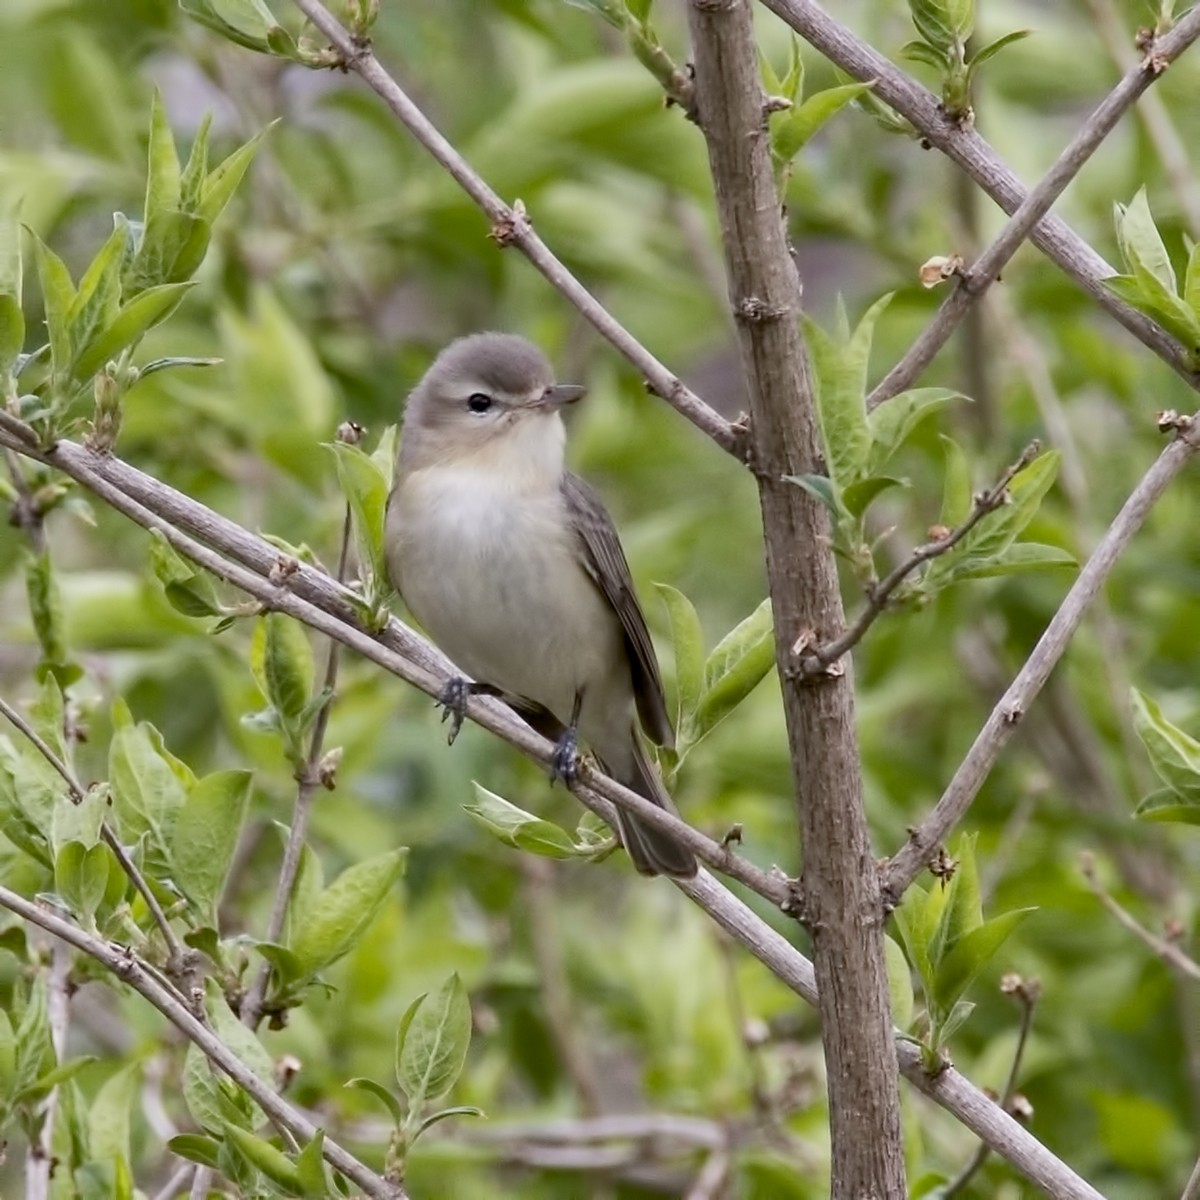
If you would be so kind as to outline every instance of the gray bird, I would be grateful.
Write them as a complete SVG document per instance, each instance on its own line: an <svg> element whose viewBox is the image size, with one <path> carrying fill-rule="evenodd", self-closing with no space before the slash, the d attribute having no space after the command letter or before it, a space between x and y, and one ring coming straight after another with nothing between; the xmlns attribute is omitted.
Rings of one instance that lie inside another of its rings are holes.
<svg viewBox="0 0 1200 1200"><path fill-rule="evenodd" d="M470 693L503 694L535 728L557 742L554 771L571 779L579 735L607 774L671 812L675 808L636 731L635 712L648 736L661 746L674 744L658 665L615 527L599 498L584 481L564 469L565 430L559 410L584 396L582 387L555 383L551 366L537 347L514 335L484 333L458 339L443 350L407 400L394 486L387 505L385 540L389 576L413 615L458 667L472 678L452 680L441 699L457 726ZM687 877L698 870L691 850L618 810L620 838L639 872Z"/></svg>

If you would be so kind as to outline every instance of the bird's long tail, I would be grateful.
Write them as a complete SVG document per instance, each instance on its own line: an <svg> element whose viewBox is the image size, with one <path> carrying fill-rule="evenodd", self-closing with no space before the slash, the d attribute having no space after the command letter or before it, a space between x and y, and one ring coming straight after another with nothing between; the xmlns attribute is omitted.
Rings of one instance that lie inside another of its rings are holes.
<svg viewBox="0 0 1200 1200"><path fill-rule="evenodd" d="M639 821L631 815L618 808L617 813L620 838L635 868L643 875L663 875L686 878L696 875L698 864L693 853L667 834ZM625 786L674 814L676 809L654 765L637 735L631 731L634 748L626 770L617 773L603 768Z"/></svg>

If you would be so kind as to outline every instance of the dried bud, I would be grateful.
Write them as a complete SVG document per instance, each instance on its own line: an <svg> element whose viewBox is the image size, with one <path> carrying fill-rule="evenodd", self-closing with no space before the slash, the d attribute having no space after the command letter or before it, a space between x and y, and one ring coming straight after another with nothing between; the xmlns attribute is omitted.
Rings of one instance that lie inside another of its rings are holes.
<svg viewBox="0 0 1200 1200"><path fill-rule="evenodd" d="M335 436L337 442L350 445L358 445L367 431L365 427L356 421L345 421L338 426Z"/></svg>
<svg viewBox="0 0 1200 1200"><path fill-rule="evenodd" d="M964 261L961 255L955 254L947 256L937 255L930 258L920 267L918 275L922 286L928 289L932 289L960 271L964 265Z"/></svg>
<svg viewBox="0 0 1200 1200"><path fill-rule="evenodd" d="M929 527L927 531L927 539L931 542L939 542L944 540L949 537L952 532L950 528L942 524L936 524Z"/></svg>
<svg viewBox="0 0 1200 1200"><path fill-rule="evenodd" d="M999 985L999 990L1004 994L1009 995L1013 995L1019 992L1024 986L1024 979L1017 973L1013 972L1004 974L1001 979Z"/></svg>
<svg viewBox="0 0 1200 1200"><path fill-rule="evenodd" d="M929 872L944 883L950 882L960 863L948 854L944 847L939 846L928 865Z"/></svg>
<svg viewBox="0 0 1200 1200"><path fill-rule="evenodd" d="M336 774L341 762L344 752L341 746L331 748L322 757L318 765L318 777L322 786L331 791L336 788Z"/></svg>
<svg viewBox="0 0 1200 1200"><path fill-rule="evenodd" d="M302 1068L302 1061L293 1054L285 1054L276 1062L275 1076L277 1091L284 1092Z"/></svg>
<svg viewBox="0 0 1200 1200"><path fill-rule="evenodd" d="M513 203L509 212L494 224L488 235L501 248L506 247L523 235L531 227L523 201L518 198Z"/></svg>
<svg viewBox="0 0 1200 1200"><path fill-rule="evenodd" d="M1012 1097L1008 1107L1011 1114L1020 1124L1027 1124L1033 1119L1034 1109L1028 1098L1024 1094L1018 1093Z"/></svg>
<svg viewBox="0 0 1200 1200"><path fill-rule="evenodd" d="M733 844L742 844L743 838L743 825L739 822L732 825L722 839L722 845L727 849Z"/></svg>
<svg viewBox="0 0 1200 1200"><path fill-rule="evenodd" d="M759 1018L749 1018L743 1023L742 1034L743 1042L748 1047L755 1048L766 1044L770 1039L770 1029L767 1023Z"/></svg>
<svg viewBox="0 0 1200 1200"><path fill-rule="evenodd" d="M1182 921L1176 917L1170 917L1164 923L1164 935L1166 939L1172 942L1178 942L1183 938L1185 931L1185 927Z"/></svg>
<svg viewBox="0 0 1200 1200"><path fill-rule="evenodd" d="M290 556L280 555L271 567L268 578L274 586L281 586L293 575L298 571L300 563Z"/></svg>

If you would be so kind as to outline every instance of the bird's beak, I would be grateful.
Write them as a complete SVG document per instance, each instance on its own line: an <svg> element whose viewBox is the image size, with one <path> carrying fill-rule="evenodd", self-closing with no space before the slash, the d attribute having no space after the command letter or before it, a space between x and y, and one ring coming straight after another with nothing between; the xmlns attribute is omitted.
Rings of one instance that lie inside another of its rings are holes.
<svg viewBox="0 0 1200 1200"><path fill-rule="evenodd" d="M583 398L586 393L586 388L580 385L562 384L554 384L547 387L543 392L538 402L539 406L544 407L553 411L574 403Z"/></svg>

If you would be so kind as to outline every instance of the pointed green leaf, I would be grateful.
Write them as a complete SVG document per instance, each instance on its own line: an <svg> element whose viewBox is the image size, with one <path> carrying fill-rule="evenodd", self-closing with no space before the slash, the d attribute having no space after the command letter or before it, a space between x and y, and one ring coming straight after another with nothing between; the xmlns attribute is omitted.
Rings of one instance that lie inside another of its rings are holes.
<svg viewBox="0 0 1200 1200"><path fill-rule="evenodd" d="M462 1070L468 1050L471 1030L471 1013L466 991L458 975L454 972L436 994L425 998L411 1018L398 1057L397 1071L400 1083L409 1099L411 1109L417 1111L424 1103L436 1100L450 1091Z"/></svg>
<svg viewBox="0 0 1200 1200"><path fill-rule="evenodd" d="M784 481L792 483L800 487L825 506L835 518L840 517L842 512L834 482L828 476L813 474L800 476L784 475Z"/></svg>
<svg viewBox="0 0 1200 1200"><path fill-rule="evenodd" d="M208 142L212 119L212 112L206 112L202 118L194 139L187 163L183 170L180 180L180 206L183 211L194 214L198 213L201 203L203 186L208 174L207 158L208 154Z"/></svg>
<svg viewBox="0 0 1200 1200"><path fill-rule="evenodd" d="M249 771L225 770L208 775L196 783L175 815L171 828L171 852L176 884L195 905L200 922L216 926L218 905L247 812L252 776Z"/></svg>
<svg viewBox="0 0 1200 1200"><path fill-rule="evenodd" d="M956 400L965 399L961 392L943 388L919 388L903 392L873 410L869 418L871 441L869 468L872 473L877 472L908 439L924 420Z"/></svg>
<svg viewBox="0 0 1200 1200"><path fill-rule="evenodd" d="M20 227L15 218L5 213L0 213L0 382L7 375L24 345L25 325L22 307L22 261L20 249Z"/></svg>
<svg viewBox="0 0 1200 1200"><path fill-rule="evenodd" d="M135 1062L123 1067L112 1074L99 1089L88 1110L88 1144L91 1158L100 1161L123 1159L127 1161L131 1158L130 1142L131 1108L140 1083L140 1064Z"/></svg>
<svg viewBox="0 0 1200 1200"><path fill-rule="evenodd" d="M179 208L181 174L174 137L165 113L161 94L156 88L152 97L146 194L144 211L147 224L160 211Z"/></svg>
<svg viewBox="0 0 1200 1200"><path fill-rule="evenodd" d="M681 592L668 585L659 583L655 586L667 610L674 652L676 685L678 700L676 727L680 728L695 715L703 689L704 683L704 655L703 636L698 615L690 600Z"/></svg>
<svg viewBox="0 0 1200 1200"><path fill-rule="evenodd" d="M889 476L868 476L849 485L843 490L842 499L846 510L855 518L861 517L868 507L881 493L896 487L904 488L910 486L907 480Z"/></svg>
<svg viewBox="0 0 1200 1200"><path fill-rule="evenodd" d="M128 223L116 222L112 232L83 275L67 317L70 328L71 343L77 353L91 342L98 332L112 322L119 309L121 270L129 228Z"/></svg>
<svg viewBox="0 0 1200 1200"><path fill-rule="evenodd" d="M845 106L871 88L873 82L837 85L815 93L806 99L799 107L773 114L770 126L772 152L778 161L789 162L823 125Z"/></svg>
<svg viewBox="0 0 1200 1200"><path fill-rule="evenodd" d="M219 1169L220 1161L220 1143L212 1138L196 1134L180 1134L170 1139L166 1147L173 1153L180 1157L215 1170Z"/></svg>
<svg viewBox="0 0 1200 1200"><path fill-rule="evenodd" d="M232 1146L250 1165L293 1196L300 1196L305 1193L297 1166L281 1151L263 1139L235 1124L227 1124L224 1131L227 1144Z"/></svg>
<svg viewBox="0 0 1200 1200"><path fill-rule="evenodd" d="M1185 277L1184 300L1190 310L1200 317L1200 242L1191 247Z"/></svg>
<svg viewBox="0 0 1200 1200"><path fill-rule="evenodd" d="M1200 789L1200 743L1166 719L1157 702L1136 688L1131 690L1134 725L1137 733L1148 753L1155 772L1178 796L1190 798Z"/></svg>
<svg viewBox="0 0 1200 1200"><path fill-rule="evenodd" d="M361 938L403 873L407 851L402 849L389 852L350 867L316 898L305 923L294 927L289 947L300 961L307 974L314 974L346 954Z"/></svg>
<svg viewBox="0 0 1200 1200"><path fill-rule="evenodd" d="M982 924L982 901L975 853L976 835L970 834L959 837L954 849L957 866L947 888L947 895L930 948L931 959L936 969L944 957L960 939Z"/></svg>
<svg viewBox="0 0 1200 1200"><path fill-rule="evenodd" d="M710 654L705 665L704 691L697 709L691 741L697 741L713 729L738 706L770 671L775 662L774 630L771 606L768 598L762 602L754 612L726 635Z"/></svg>
<svg viewBox="0 0 1200 1200"><path fill-rule="evenodd" d="M1145 187L1141 187L1128 207L1117 205L1117 234L1124 261L1137 272L1139 266L1161 284L1162 288L1173 295L1177 292L1176 277L1165 246L1154 222L1149 206Z"/></svg>
<svg viewBox="0 0 1200 1200"><path fill-rule="evenodd" d="M569 835L555 824L542 820L510 803L502 797L473 782L476 803L464 806L465 811L491 834L507 844L549 857L565 859L576 855L576 847Z"/></svg>
<svg viewBox="0 0 1200 1200"><path fill-rule="evenodd" d="M367 1092L382 1102L389 1114L395 1127L400 1127L404 1119L404 1113L402 1105L388 1090L374 1080L363 1077L349 1079L344 1086L359 1089ZM415 1013L415 1006L419 1005L424 996L422 996L410 1006L410 1011Z"/></svg>
<svg viewBox="0 0 1200 1200"><path fill-rule="evenodd" d="M950 65L948 57L945 52L922 41L912 41L904 45L899 52L900 58L924 63L939 71L946 71Z"/></svg>
<svg viewBox="0 0 1200 1200"><path fill-rule="evenodd" d="M388 578L383 545L385 510L391 482L387 471L356 446L338 442L329 446L334 454L339 482L352 510L356 541L361 562L368 565L375 583L385 584Z"/></svg>
<svg viewBox="0 0 1200 1200"><path fill-rule="evenodd" d="M314 659L310 643L302 625L284 614L271 612L262 620L266 627L263 667L267 698L286 723L296 722L312 696L314 669Z"/></svg>
<svg viewBox="0 0 1200 1200"><path fill-rule="evenodd" d="M325 1135L324 1129L318 1129L314 1136L303 1149L296 1160L296 1166L303 1194L312 1200L326 1200L330 1194L323 1159L323 1150Z"/></svg>
<svg viewBox="0 0 1200 1200"><path fill-rule="evenodd" d="M69 324L69 314L76 295L75 288L65 263L30 229L32 236L51 350L53 369L56 373L64 372L71 362L72 352Z"/></svg>
<svg viewBox="0 0 1200 1200"><path fill-rule="evenodd" d="M1014 929L1034 908L1023 908L1002 914L985 922L958 939L948 951L937 966L932 994L939 1012L949 1013L958 999L988 963Z"/></svg>
<svg viewBox="0 0 1200 1200"><path fill-rule="evenodd" d="M1005 34L978 50L972 57L969 64L973 70L1008 46L1029 36L1034 31L1027 29L1021 29Z"/></svg>
<svg viewBox="0 0 1200 1200"><path fill-rule="evenodd" d="M972 1002L960 999L955 1002L948 1015L936 1028L935 1048L939 1049L946 1044L949 1040L962 1026L977 1006Z"/></svg>
<svg viewBox="0 0 1200 1200"><path fill-rule="evenodd" d="M15 1081L16 1071L16 1040L11 1020L5 1008L0 1007L0 1101L9 1098L11 1086Z"/></svg>
<svg viewBox="0 0 1200 1200"><path fill-rule="evenodd" d="M981 559L965 558L954 563L946 580L956 582L1038 571L1073 568L1078 565L1076 557L1061 548L1032 542L1020 542L1012 545L995 556Z"/></svg>
<svg viewBox="0 0 1200 1200"><path fill-rule="evenodd" d="M949 436L939 434L945 458L945 473L942 506L938 522L947 529L954 529L967 519L971 511L973 494L969 467L965 454L959 445Z"/></svg>
<svg viewBox="0 0 1200 1200"><path fill-rule="evenodd" d="M89 925L104 898L107 889L110 864L116 865L107 846L98 843L88 848L78 841L72 841L64 844L58 852L55 864L55 889L74 912Z"/></svg>
<svg viewBox="0 0 1200 1200"><path fill-rule="evenodd" d="M893 1024L902 1031L908 1028L912 1020L914 999L910 967L899 944L885 934L884 939L885 960L890 1006Z"/></svg>
<svg viewBox="0 0 1200 1200"><path fill-rule="evenodd" d="M162 284L142 290L122 307L111 322L99 332L80 353L73 369L74 376L81 381L90 378L127 348L136 345L149 329L166 319L178 305L184 294L195 285L189 281Z"/></svg>
<svg viewBox="0 0 1200 1200"><path fill-rule="evenodd" d="M150 558L154 574L162 584L166 598L177 610L189 616L198 617L217 616L221 609L211 576L191 564L176 552L159 529L151 530Z"/></svg>
<svg viewBox="0 0 1200 1200"><path fill-rule="evenodd" d="M204 183L198 213L211 228L232 197L262 142L277 122L272 122L222 161L208 176Z"/></svg>
<svg viewBox="0 0 1200 1200"><path fill-rule="evenodd" d="M458 1116L470 1116L482 1118L486 1116L483 1110L476 1106L466 1105L458 1105L439 1110L425 1117L418 1125L414 1138L418 1137L431 1126L446 1119Z"/></svg>
<svg viewBox="0 0 1200 1200"><path fill-rule="evenodd" d="M1152 793L1139 802L1134 812L1134 816L1142 820L1200 825L1200 786L1181 792L1171 788L1164 788Z"/></svg>
<svg viewBox="0 0 1200 1200"><path fill-rule="evenodd" d="M113 731L109 756L109 777L114 791L116 812L122 837L131 841L143 834L149 834L156 849L165 855L167 846L166 827L186 799L183 785L170 764L159 752L151 735L152 726L145 722L135 725L124 700L117 698L112 709Z"/></svg>

